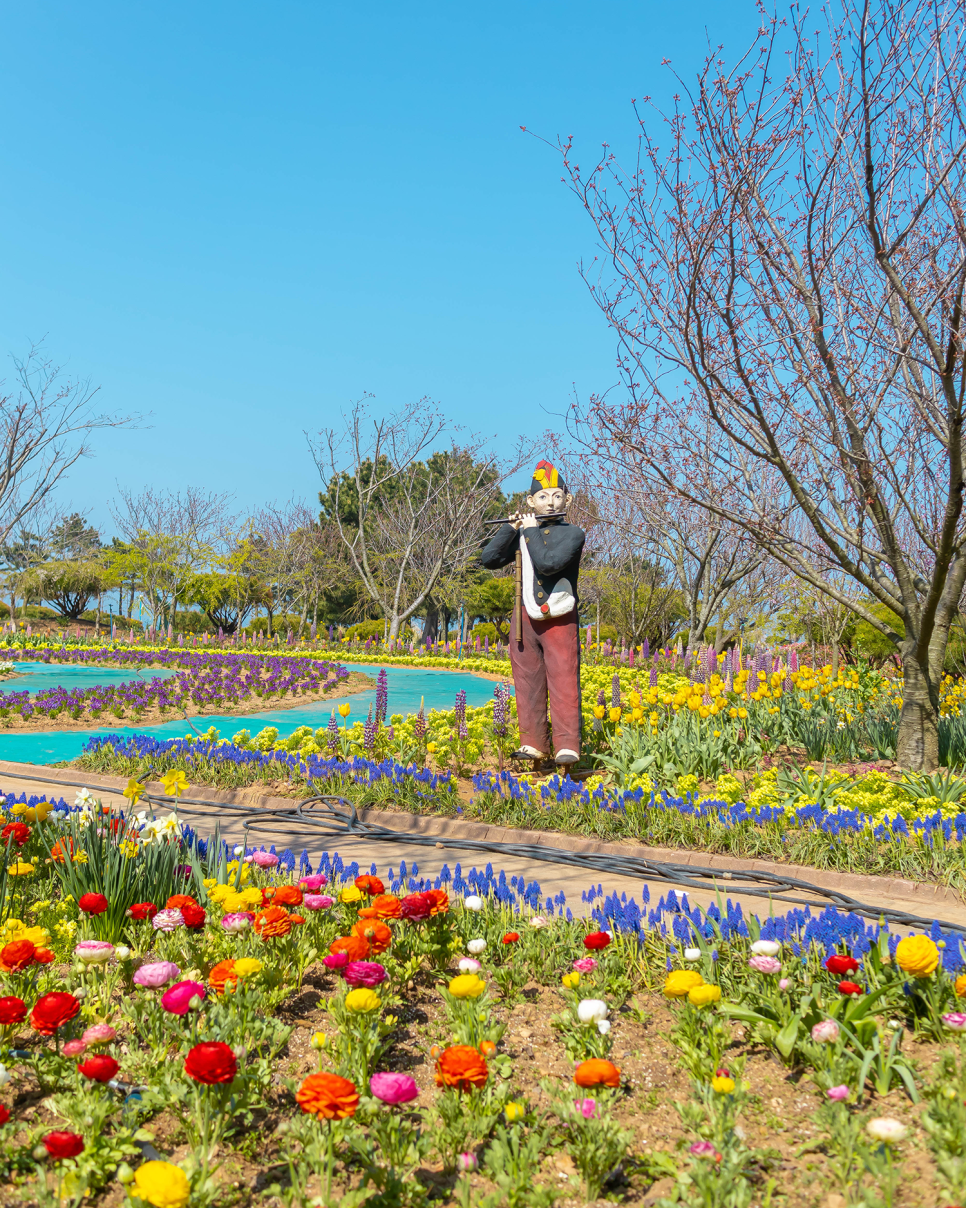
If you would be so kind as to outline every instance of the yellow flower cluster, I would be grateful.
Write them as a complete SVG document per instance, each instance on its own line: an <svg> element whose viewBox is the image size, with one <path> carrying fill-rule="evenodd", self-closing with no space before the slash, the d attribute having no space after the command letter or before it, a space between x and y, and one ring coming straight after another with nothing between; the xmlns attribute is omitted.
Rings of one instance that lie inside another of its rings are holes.
<svg viewBox="0 0 966 1208"><path fill-rule="evenodd" d="M216 884L208 890L208 899L219 906L226 913L233 913L252 910L260 908L262 903L262 891L255 887L248 887L237 891L233 885L221 884Z"/></svg>

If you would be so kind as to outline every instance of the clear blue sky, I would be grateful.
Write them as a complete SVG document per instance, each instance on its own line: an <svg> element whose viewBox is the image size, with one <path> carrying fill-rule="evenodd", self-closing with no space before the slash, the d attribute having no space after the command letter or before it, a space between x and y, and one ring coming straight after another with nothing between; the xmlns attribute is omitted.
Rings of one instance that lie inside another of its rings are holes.
<svg viewBox="0 0 966 1208"><path fill-rule="evenodd" d="M629 99L673 90L662 58L688 77L700 66L708 36L734 53L747 47L756 24L753 0L675 5L662 2L498 2L485 5L297 2L36 3L7 4L0 19L3 189L0 193L0 352L19 351L43 335L50 355L99 384L105 408L153 413L147 428L95 437L97 456L76 469L61 496L110 531L107 503L118 482L176 489L189 482L234 491L240 507L316 492L319 482L301 434L338 421L339 409L368 390L384 410L428 394L453 418L487 435L540 434L576 388L582 395L614 382L614 341L577 275L577 260L594 255L592 226L561 182L556 156L519 126L547 136L574 134L581 164L605 141L629 149L636 132Z"/></svg>

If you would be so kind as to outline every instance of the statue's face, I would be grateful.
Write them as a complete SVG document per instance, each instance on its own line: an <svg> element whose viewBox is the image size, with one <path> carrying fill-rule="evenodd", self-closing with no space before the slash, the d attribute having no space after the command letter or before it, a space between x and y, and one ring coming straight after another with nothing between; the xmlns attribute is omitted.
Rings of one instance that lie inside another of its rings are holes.
<svg viewBox="0 0 966 1208"><path fill-rule="evenodd" d="M572 498L559 488L542 489L536 493L527 497L527 507L538 516L564 511Z"/></svg>

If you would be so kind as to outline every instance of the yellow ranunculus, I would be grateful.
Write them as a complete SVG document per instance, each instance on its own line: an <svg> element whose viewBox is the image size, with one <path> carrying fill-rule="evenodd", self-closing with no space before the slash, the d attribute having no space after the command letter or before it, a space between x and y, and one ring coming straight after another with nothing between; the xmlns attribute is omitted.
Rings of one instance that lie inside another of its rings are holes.
<svg viewBox="0 0 966 1208"><path fill-rule="evenodd" d="M246 911L250 904L247 896L243 893L238 893L232 892L226 896L216 900L226 914ZM259 899L258 906L262 902L259 895Z"/></svg>
<svg viewBox="0 0 966 1208"><path fill-rule="evenodd" d="M954 984L954 987L957 997L966 998L966 974L958 976Z"/></svg>
<svg viewBox="0 0 966 1208"><path fill-rule="evenodd" d="M240 979L259 973L263 967L263 963L259 960L254 958L241 958L235 961L234 967L234 971Z"/></svg>
<svg viewBox="0 0 966 1208"><path fill-rule="evenodd" d="M479 976L473 973L456 976L450 981L448 989L453 996L459 998L477 998L485 992L486 984Z"/></svg>
<svg viewBox="0 0 966 1208"><path fill-rule="evenodd" d="M929 977L939 965L939 951L935 943L928 936L916 935L903 938L896 947L895 960L902 971L918 978Z"/></svg>
<svg viewBox="0 0 966 1208"><path fill-rule="evenodd" d="M233 887L228 884L216 884L208 890L208 896L210 902L221 903L232 894L234 893Z"/></svg>
<svg viewBox="0 0 966 1208"><path fill-rule="evenodd" d="M354 885L347 885L341 891L339 896L341 902L350 904L360 901L363 897L362 891Z"/></svg>
<svg viewBox="0 0 966 1208"><path fill-rule="evenodd" d="M580 980L580 973L576 971L566 973L562 977L562 983L564 987L572 989L578 987Z"/></svg>
<svg viewBox="0 0 966 1208"><path fill-rule="evenodd" d="M702 1007L720 1001L721 997L721 991L718 985L703 984L692 988L688 992L688 1000L693 1006Z"/></svg>
<svg viewBox="0 0 966 1208"><path fill-rule="evenodd" d="M350 991L346 996L344 1003L346 1009L355 1014L362 1014L369 1013L379 1010L381 1003L379 996L372 990L367 988L357 988Z"/></svg>
<svg viewBox="0 0 966 1208"><path fill-rule="evenodd" d="M664 996L670 998L682 998L688 995L692 989L703 984L703 979L700 974L692 970L675 970L668 974L663 989Z"/></svg>
<svg viewBox="0 0 966 1208"><path fill-rule="evenodd" d="M729 1077L721 1076L717 1076L711 1080L711 1086L714 1091L719 1094L729 1094L733 1092L735 1088L735 1081Z"/></svg>
<svg viewBox="0 0 966 1208"><path fill-rule="evenodd" d="M522 1118L525 1114L526 1110L524 1104L512 1101L506 1104L504 1108L504 1114L509 1122Z"/></svg>
<svg viewBox="0 0 966 1208"><path fill-rule="evenodd" d="M26 876L35 873L35 868L33 864L21 860L17 860L6 869L9 876Z"/></svg>
<svg viewBox="0 0 966 1208"><path fill-rule="evenodd" d="M29 940L38 948L47 947L50 939L49 933L45 928L38 926L27 926L20 920L16 918L9 918L0 930L0 946L15 941Z"/></svg>
<svg viewBox="0 0 966 1208"><path fill-rule="evenodd" d="M153 1159L140 1165L134 1174L134 1184L138 1197L155 1208L184 1208L188 1203L190 1196L190 1185L187 1177L183 1171L172 1163Z"/></svg>

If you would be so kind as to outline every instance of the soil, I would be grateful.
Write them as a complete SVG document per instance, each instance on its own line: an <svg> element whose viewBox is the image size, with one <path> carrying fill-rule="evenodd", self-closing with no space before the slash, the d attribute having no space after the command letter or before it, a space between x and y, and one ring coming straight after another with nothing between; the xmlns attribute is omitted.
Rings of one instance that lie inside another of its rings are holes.
<svg viewBox="0 0 966 1208"><path fill-rule="evenodd" d="M363 673L350 670L348 678L329 690L322 692L288 693L283 697L260 698L254 695L236 704L223 704L207 707L192 706L184 715L194 719L208 716L249 715L256 711L279 710L297 707L323 700L335 699L364 691L374 686L374 678ZM135 715L133 711L125 710L125 715L119 718L106 711L95 717L86 713L76 720L62 712L57 718L22 718L19 714L0 719L0 730L19 732L124 727L134 724L145 726L178 719L182 714L170 709L163 713L156 707ZM132 672L132 680L139 678Z"/></svg>
<svg viewBox="0 0 966 1208"><path fill-rule="evenodd" d="M674 1025L674 1016L661 994L641 992L613 1018L614 1045L611 1058L621 1071L623 1092L616 1111L622 1125L634 1134L629 1155L597 1204L617 1204L632 1208L650 1208L674 1187L671 1178L654 1179L654 1155L664 1151L683 1164L681 1152L696 1136L685 1132L674 1104L688 1098L690 1081L666 1035ZM818 1145L814 1115L823 1098L806 1074L786 1068L770 1051L746 1042L743 1028L736 1023L726 1065L745 1057L744 1079L751 1085L751 1097L738 1122L746 1145L768 1154L753 1205L760 1204L768 1178L776 1180L774 1204L787 1208L845 1208L827 1179L826 1159ZM279 1124L292 1116L295 1107L282 1079L299 1080L318 1069L318 1054L311 1046L312 1033L333 1027L323 1002L338 989L334 977L319 964L309 969L302 989L281 1005L277 1015L294 1029L279 1061L270 1110L246 1132L228 1141L220 1156L224 1192L218 1203L228 1206L247 1204L273 1183L285 1184L287 1176L276 1133ZM507 1009L498 1003L493 1014L509 1024L499 1050L511 1057L513 1085L538 1113L549 1105L540 1081L560 1089L571 1086L573 1066L551 1021L563 1004L557 992L532 982L523 991L523 1001ZM420 1088L419 1102L424 1108L436 1094L431 1046L450 1043L445 1013L434 977L423 971L411 984L392 1046L380 1067L410 1073ZM934 1189L934 1164L918 1121L923 1105L912 1105L904 1094L896 1090L885 1097L867 1096L862 1111L900 1119L910 1130L900 1155L904 1173L895 1208L933 1208L946 1202ZM584 1205L574 1164L564 1149L551 1145L542 1163L541 1183L558 1186L561 1204ZM38 1090L22 1081L5 1088L4 1100L26 1124L52 1126L55 1122ZM166 1112L145 1123L157 1151L176 1162L188 1155L175 1118ZM430 1163L419 1172L441 1204L454 1204L455 1177ZM938 1054L936 1049L905 1037L903 1051L926 1077ZM116 1182L86 1202L109 1208L125 1202ZM359 1182L359 1173L338 1170L335 1187L340 1195ZM476 1198L495 1189L480 1172L470 1177ZM21 1203L14 1188L0 1189L0 1206ZM23 1035L14 1047L37 1042L32 1035ZM260 1201L272 1208L281 1202L270 1195Z"/></svg>

